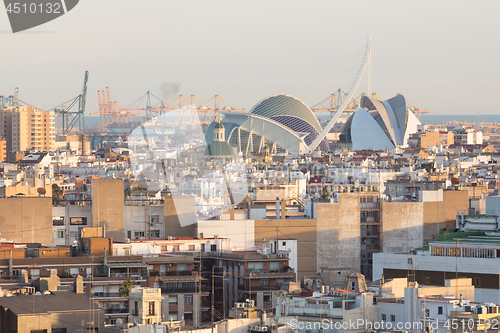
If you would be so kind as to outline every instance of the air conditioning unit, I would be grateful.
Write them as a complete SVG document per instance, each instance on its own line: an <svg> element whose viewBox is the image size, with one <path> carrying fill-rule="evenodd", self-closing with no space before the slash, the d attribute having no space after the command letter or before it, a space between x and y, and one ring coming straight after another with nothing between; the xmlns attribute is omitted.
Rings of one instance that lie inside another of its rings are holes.
<svg viewBox="0 0 500 333"><path fill-rule="evenodd" d="M84 271L85 269L82 267L79 268L80 271Z"/></svg>

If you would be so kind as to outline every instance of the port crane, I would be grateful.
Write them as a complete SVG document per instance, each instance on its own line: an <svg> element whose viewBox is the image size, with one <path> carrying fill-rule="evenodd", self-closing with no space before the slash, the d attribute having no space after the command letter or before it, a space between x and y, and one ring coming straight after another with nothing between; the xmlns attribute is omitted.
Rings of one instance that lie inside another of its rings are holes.
<svg viewBox="0 0 500 333"><path fill-rule="evenodd" d="M106 90L98 91L99 113L92 113L92 115L96 114L100 116L100 120L98 126L98 130L105 131L109 125L126 123L130 123L132 120L132 116L140 115L137 113L133 113L126 111L121 111L121 105L116 101L112 101L110 96L109 87L106 87Z"/></svg>
<svg viewBox="0 0 500 333"><path fill-rule="evenodd" d="M85 73L84 82L83 86L82 93L75 97L57 106L52 109L56 114L58 118L58 123L61 129L61 133L64 135L69 134L73 130L78 122L79 128L79 132L85 132L85 126L84 115L86 103L87 90L89 73L87 70Z"/></svg>
<svg viewBox="0 0 500 333"><path fill-rule="evenodd" d="M327 111L332 113L336 112L347 96L347 93L340 89L322 101L312 106L311 110L315 112L323 112ZM361 96L366 95L364 93L360 95L351 99L344 110L344 112L349 112L351 113L357 110L360 106L360 102ZM405 98L407 106L407 110L412 112L417 115L418 120L421 113L429 113L429 110L425 109L419 109L407 99ZM372 93L372 97L378 100L384 100L381 96L376 93Z"/></svg>
<svg viewBox="0 0 500 333"><path fill-rule="evenodd" d="M124 112L135 111L146 111L146 115L148 119L160 115L169 116L168 112L172 112L172 117L161 118L163 122L167 121L176 124L185 125L199 121L202 124L210 124L215 118L216 113L220 111L225 111L244 112L244 109L235 109L221 97L217 95L204 102L195 95L186 96L180 95L171 101L166 103L148 91L148 92L135 101L129 104L129 107L121 108L119 110ZM146 102L145 108L136 106ZM197 115L199 119L194 119ZM174 111L177 112L174 117ZM156 102L153 105L152 101Z"/></svg>

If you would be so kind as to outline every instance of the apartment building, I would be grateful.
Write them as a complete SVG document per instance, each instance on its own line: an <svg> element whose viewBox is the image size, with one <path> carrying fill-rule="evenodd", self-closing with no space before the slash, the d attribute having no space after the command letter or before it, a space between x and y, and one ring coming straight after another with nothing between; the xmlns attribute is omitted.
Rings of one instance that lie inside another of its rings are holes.
<svg viewBox="0 0 500 333"><path fill-rule="evenodd" d="M2 138L0 135L0 162L5 162L7 158L7 142L5 138Z"/></svg>
<svg viewBox="0 0 500 333"><path fill-rule="evenodd" d="M20 107L7 107L0 110L0 118L2 121L2 126L0 126L0 136L6 138L7 148L7 152L16 151L25 151L29 149L33 149L41 151L50 151L54 149L55 143L55 133L54 112L43 111L34 107L22 106Z"/></svg>
<svg viewBox="0 0 500 333"><path fill-rule="evenodd" d="M374 279L386 279L407 277L410 273L420 285L430 285L443 286L448 278L470 278L475 288L475 300L482 302L498 302L499 294L500 239L500 237L493 234L488 235L483 232L459 232L442 234L440 239L430 242L428 246L410 250L405 253L380 253L374 254Z"/></svg>

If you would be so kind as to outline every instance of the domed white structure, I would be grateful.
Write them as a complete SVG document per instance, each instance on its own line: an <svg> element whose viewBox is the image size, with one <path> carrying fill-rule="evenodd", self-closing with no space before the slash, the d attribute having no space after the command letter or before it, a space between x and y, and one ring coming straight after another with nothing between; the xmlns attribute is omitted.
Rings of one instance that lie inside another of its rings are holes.
<svg viewBox="0 0 500 333"><path fill-rule="evenodd" d="M361 97L360 108L354 112L344 125L340 138L340 142L351 143L353 150L373 149L382 150L391 149L397 147L406 147L408 144L408 138L410 134L417 132L417 126L421 124L415 115L411 111L407 109L405 98L401 94L385 101L380 101L376 99L365 95Z"/></svg>

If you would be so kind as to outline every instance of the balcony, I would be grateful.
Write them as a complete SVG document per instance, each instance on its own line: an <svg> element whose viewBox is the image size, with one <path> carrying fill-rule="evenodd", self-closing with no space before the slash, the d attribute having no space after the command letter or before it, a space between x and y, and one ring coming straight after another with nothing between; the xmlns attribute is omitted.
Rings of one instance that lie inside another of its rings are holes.
<svg viewBox="0 0 500 333"><path fill-rule="evenodd" d="M93 297L121 297L119 293L115 293L101 292L95 292L93 295Z"/></svg>
<svg viewBox="0 0 500 333"><path fill-rule="evenodd" d="M106 315L107 314L128 314L129 312L127 308L106 308L108 309L104 309Z"/></svg>

